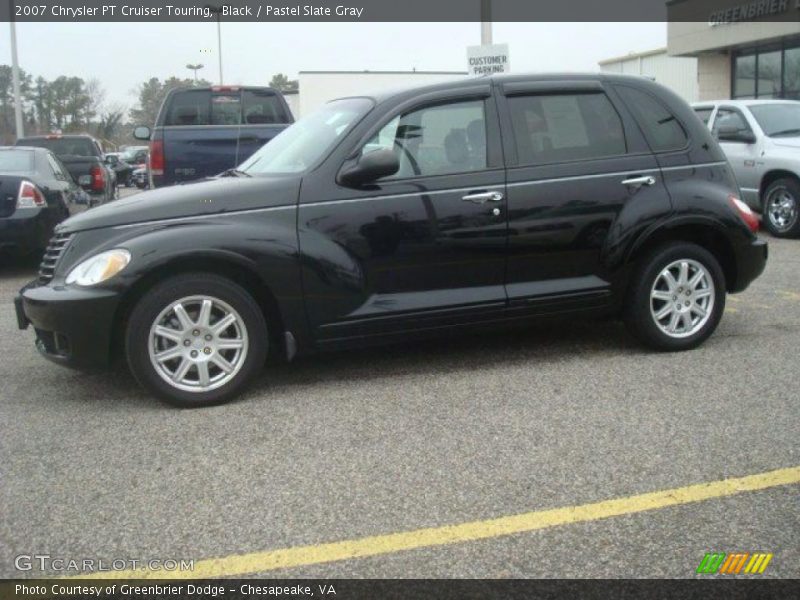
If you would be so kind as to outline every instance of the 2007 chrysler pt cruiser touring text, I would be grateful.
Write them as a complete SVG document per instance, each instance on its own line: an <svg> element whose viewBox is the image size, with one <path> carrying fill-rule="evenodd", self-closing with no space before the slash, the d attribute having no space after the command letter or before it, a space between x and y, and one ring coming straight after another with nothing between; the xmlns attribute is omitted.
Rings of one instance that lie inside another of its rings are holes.
<svg viewBox="0 0 800 600"><path fill-rule="evenodd" d="M739 197L737 185L722 151L689 106L669 90L643 78L597 75L501 76L462 80L389 95L354 97L333 100L284 131L238 167L207 181L146 192L72 217L59 226L43 260L38 280L27 285L16 299L19 326L34 325L38 350L57 363L78 366L104 365L116 354L124 354L136 379L149 391L176 405L191 407L223 402L239 394L269 358L291 359L298 353L403 339L467 327L497 327L554 315L621 316L637 339L657 350L693 349L711 335L721 319L727 294L742 291L764 270L768 246L755 235L759 222Z"/></svg>

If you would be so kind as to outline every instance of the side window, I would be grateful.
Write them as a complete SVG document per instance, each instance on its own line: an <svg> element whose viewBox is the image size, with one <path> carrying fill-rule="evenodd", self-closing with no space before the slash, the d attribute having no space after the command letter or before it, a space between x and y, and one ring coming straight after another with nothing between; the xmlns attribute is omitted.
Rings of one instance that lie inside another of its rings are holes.
<svg viewBox="0 0 800 600"><path fill-rule="evenodd" d="M400 165L398 173L384 179L397 179L468 172L485 169L487 165L486 134L486 125L483 101L466 101L454 103L434 105L416 110L396 117L380 130L362 149L362 154L381 148L390 148L397 154Z"/></svg>
<svg viewBox="0 0 800 600"><path fill-rule="evenodd" d="M623 126L620 117L604 93L581 93L520 96L510 96L508 101L519 161L523 165L543 164L605 157L626 154L626 145Z"/></svg>
<svg viewBox="0 0 800 600"><path fill-rule="evenodd" d="M695 114L700 118L703 123L707 126L714 108L706 107L699 107L694 109Z"/></svg>
<svg viewBox="0 0 800 600"><path fill-rule="evenodd" d="M165 119L164 125L172 126L189 125L208 125L210 122L210 91L187 91L175 93L171 98L168 112Z"/></svg>
<svg viewBox="0 0 800 600"><path fill-rule="evenodd" d="M686 146L688 139L687 135L677 118L660 102L647 93L627 86L618 86L618 91L641 126L649 145L654 152L662 152L681 149Z"/></svg>
<svg viewBox="0 0 800 600"><path fill-rule="evenodd" d="M287 117L277 96L271 92L260 90L244 90L242 93L243 115L243 124L268 124L283 123L287 122Z"/></svg>
<svg viewBox="0 0 800 600"><path fill-rule="evenodd" d="M744 118L738 111L724 108L720 108L717 113L717 115L713 125L712 132L716 137L721 127L734 128L738 131L746 132L750 132L751 130Z"/></svg>

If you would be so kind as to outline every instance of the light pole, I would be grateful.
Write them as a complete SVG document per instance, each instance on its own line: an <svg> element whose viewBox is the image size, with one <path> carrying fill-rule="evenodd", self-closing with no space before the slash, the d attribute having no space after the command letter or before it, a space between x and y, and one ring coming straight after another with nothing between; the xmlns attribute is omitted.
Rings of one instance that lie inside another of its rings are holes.
<svg viewBox="0 0 800 600"><path fill-rule="evenodd" d="M223 63L222 54L221 31L221 25L222 7L210 4L206 4L205 6L208 10L216 15L217 25L218 48L219 64L219 84L223 86Z"/></svg>
<svg viewBox="0 0 800 600"><path fill-rule="evenodd" d="M197 71L203 68L205 66L202 64L188 64L187 63L186 68L193 71L194 73L194 79L196 85L198 81Z"/></svg>
<svg viewBox="0 0 800 600"><path fill-rule="evenodd" d="M15 21L10 20L10 35L12 59L12 69L13 89L15 105L15 117L16 139L21 139L24 135L23 120L22 103L20 81L17 48Z"/></svg>
<svg viewBox="0 0 800 600"><path fill-rule="evenodd" d="M492 28L491 5L491 0L481 0L481 45L492 45Z"/></svg>

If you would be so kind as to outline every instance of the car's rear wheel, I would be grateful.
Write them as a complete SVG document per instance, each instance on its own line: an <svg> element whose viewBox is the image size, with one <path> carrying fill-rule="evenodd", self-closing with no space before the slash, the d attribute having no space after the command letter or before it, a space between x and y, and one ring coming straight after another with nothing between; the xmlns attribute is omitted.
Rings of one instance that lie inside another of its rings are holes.
<svg viewBox="0 0 800 600"><path fill-rule="evenodd" d="M765 228L773 235L777 237L800 237L800 182L791 178L781 178L770 184L765 191L762 202L762 222Z"/></svg>
<svg viewBox="0 0 800 600"><path fill-rule="evenodd" d="M724 310L726 289L724 275L718 261L711 253L698 245L682 242L675 242L658 248L643 259L635 270L625 308L625 321L632 334L643 343L655 349L670 351L686 350L698 346L715 331Z"/></svg>
<svg viewBox="0 0 800 600"><path fill-rule="evenodd" d="M239 394L264 365L268 347L267 325L259 306L248 292L236 283L214 274L194 273L177 276L160 283L141 298L131 313L126 333L126 351L131 370L136 378L145 388L171 404L181 407L202 407L226 402Z"/></svg>

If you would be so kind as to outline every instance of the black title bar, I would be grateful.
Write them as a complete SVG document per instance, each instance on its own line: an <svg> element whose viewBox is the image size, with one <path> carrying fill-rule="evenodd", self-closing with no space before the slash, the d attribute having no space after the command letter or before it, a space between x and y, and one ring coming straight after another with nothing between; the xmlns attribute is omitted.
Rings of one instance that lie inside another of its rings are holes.
<svg viewBox="0 0 800 600"><path fill-rule="evenodd" d="M496 22L523 22L695 21L712 23L750 21L798 21L800 17L800 0L470 0L313 0L301 2L293 0L171 0L159 2L152 0L56 0L0 0L0 21L110 22L201 21L219 19L242 22L327 21L340 22L474 22L490 20Z"/></svg>

